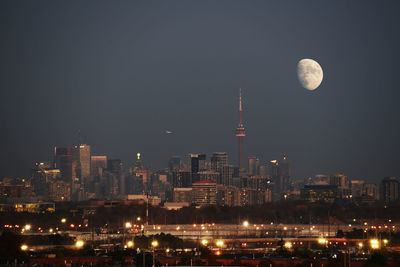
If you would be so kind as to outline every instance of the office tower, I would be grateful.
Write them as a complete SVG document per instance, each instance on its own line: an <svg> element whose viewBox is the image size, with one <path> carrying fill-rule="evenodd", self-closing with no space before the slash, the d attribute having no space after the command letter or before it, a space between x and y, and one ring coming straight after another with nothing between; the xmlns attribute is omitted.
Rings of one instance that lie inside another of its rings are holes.
<svg viewBox="0 0 400 267"><path fill-rule="evenodd" d="M248 174L251 176L258 175L259 165L259 159L257 157L251 156L252 157L248 157Z"/></svg>
<svg viewBox="0 0 400 267"><path fill-rule="evenodd" d="M284 155L282 160L279 163L279 172L280 180L279 180L281 192L284 192L290 190L291 184L291 178L290 180L291 175L290 166L288 161L286 155Z"/></svg>
<svg viewBox="0 0 400 267"><path fill-rule="evenodd" d="M189 154L190 160L190 168L192 173L196 173L205 169L206 163L206 155L204 154Z"/></svg>
<svg viewBox="0 0 400 267"><path fill-rule="evenodd" d="M192 174L191 172L183 171L173 171L172 174L172 186L175 188L190 187L192 183Z"/></svg>
<svg viewBox="0 0 400 267"><path fill-rule="evenodd" d="M376 184L372 183L364 183L362 193L363 196L366 196L371 198L375 200L379 200L379 193L378 186Z"/></svg>
<svg viewBox="0 0 400 267"><path fill-rule="evenodd" d="M193 203L199 206L214 205L216 204L216 197L217 193L216 188L216 183L214 183L207 181L200 181L192 184L192 190L193 194L192 195L192 199Z"/></svg>
<svg viewBox="0 0 400 267"><path fill-rule="evenodd" d="M172 156L169 161L168 164L168 168L170 171L179 170L181 169L181 158L178 156Z"/></svg>
<svg viewBox="0 0 400 267"><path fill-rule="evenodd" d="M142 171L145 169L141 158L141 153L138 152L137 155L137 157L133 167L133 172Z"/></svg>
<svg viewBox="0 0 400 267"><path fill-rule="evenodd" d="M315 175L313 180L313 184L318 185L329 185L330 179L328 175L320 174L316 174L318 175Z"/></svg>
<svg viewBox="0 0 400 267"><path fill-rule="evenodd" d="M399 200L399 181L394 177L386 177L381 181L380 192L381 196L380 199L386 203L387 203Z"/></svg>
<svg viewBox="0 0 400 267"><path fill-rule="evenodd" d="M280 200L280 192L279 173L279 165L277 160L270 160L268 164L268 171L269 177L272 182L273 197L272 197L274 201L276 200Z"/></svg>
<svg viewBox="0 0 400 267"><path fill-rule="evenodd" d="M91 156L91 176L102 176L103 170L107 168L107 156Z"/></svg>
<svg viewBox="0 0 400 267"><path fill-rule="evenodd" d="M339 198L348 198L350 195L350 183L346 175L340 174L330 175L330 185L334 185L338 187L338 190Z"/></svg>
<svg viewBox="0 0 400 267"><path fill-rule="evenodd" d="M209 170L205 170L203 171L199 171L197 174L199 178L199 181L210 181L216 183L220 178L220 173L215 171Z"/></svg>
<svg viewBox="0 0 400 267"><path fill-rule="evenodd" d="M243 143L243 139L246 135L245 130L245 128L243 124L242 111L242 91L240 87L239 96L239 121L238 126L236 129L236 135L238 138L238 155L239 171L243 174L245 169L244 164L244 158Z"/></svg>
<svg viewBox="0 0 400 267"><path fill-rule="evenodd" d="M73 161L76 162L76 176L81 184L85 184L90 175L91 168L90 165L91 161L90 146L85 144L80 144L75 146L74 145Z"/></svg>
<svg viewBox="0 0 400 267"><path fill-rule="evenodd" d="M238 178L239 176L239 168L232 165L224 165L221 170L220 181L218 181L218 183L226 186L234 186L232 185L238 186L240 186L234 183L234 178ZM240 181L239 179L239 183L240 185Z"/></svg>
<svg viewBox="0 0 400 267"><path fill-rule="evenodd" d="M350 183L351 195L353 198L357 198L362 196L363 188L365 182L362 180L352 180Z"/></svg>
<svg viewBox="0 0 400 267"><path fill-rule="evenodd" d="M173 201L176 202L186 202L190 204L192 201L192 189L191 187L188 187L184 188L174 188L173 193Z"/></svg>
<svg viewBox="0 0 400 267"><path fill-rule="evenodd" d="M268 172L267 167L265 164L261 164L259 167L259 175L263 177L267 177L268 176Z"/></svg>
<svg viewBox="0 0 400 267"><path fill-rule="evenodd" d="M60 201L70 201L71 199L71 187L70 183L62 180L58 180L54 182L49 184L49 199L53 201L59 202Z"/></svg>
<svg viewBox="0 0 400 267"><path fill-rule="evenodd" d="M107 173L109 178L113 180L107 182L114 188L110 191L112 191L113 195L122 195L126 194L125 189L125 176L123 170L123 164L121 160L119 159L111 159L107 160L107 167L108 168L103 171Z"/></svg>
<svg viewBox="0 0 400 267"><path fill-rule="evenodd" d="M228 160L227 153L225 152L214 152L211 157L211 169L214 171L219 171L223 168L222 167L227 165L228 164Z"/></svg>
<svg viewBox="0 0 400 267"><path fill-rule="evenodd" d="M192 175L192 182L200 181L199 180L199 178L197 174L200 171L205 170L206 164L206 155L204 154L189 154L190 160L190 168Z"/></svg>
<svg viewBox="0 0 400 267"><path fill-rule="evenodd" d="M59 147L55 147L54 150L54 168L59 169L61 173L61 177L66 181L71 182L73 178L74 174L73 167L73 148Z"/></svg>
<svg viewBox="0 0 400 267"><path fill-rule="evenodd" d="M317 202L321 201L329 203L333 203L336 199L338 196L338 186L336 185L305 185L303 189L301 189L300 195L302 199L311 202Z"/></svg>
<svg viewBox="0 0 400 267"><path fill-rule="evenodd" d="M34 169L33 168L33 173L31 181L31 185L33 186L34 191L38 197L40 197L46 199L48 198L49 190L49 185L59 179L60 179L61 175L60 170L51 168L52 164L47 162L44 162L40 163L36 163Z"/></svg>

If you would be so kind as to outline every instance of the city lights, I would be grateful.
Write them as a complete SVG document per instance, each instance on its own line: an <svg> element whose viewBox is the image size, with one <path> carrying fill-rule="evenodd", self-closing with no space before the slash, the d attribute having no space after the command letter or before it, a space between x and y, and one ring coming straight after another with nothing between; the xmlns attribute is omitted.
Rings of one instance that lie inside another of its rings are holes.
<svg viewBox="0 0 400 267"><path fill-rule="evenodd" d="M84 241L82 240L77 240L75 244L75 247L79 249L83 247L84 245Z"/></svg>
<svg viewBox="0 0 400 267"><path fill-rule="evenodd" d="M216 243L217 246L221 248L222 248L224 244L223 240L217 240Z"/></svg>
<svg viewBox="0 0 400 267"><path fill-rule="evenodd" d="M61 221L61 223L66 223L67 219L66 221L66 218L62 218Z"/></svg>
<svg viewBox="0 0 400 267"><path fill-rule="evenodd" d="M375 239L371 239L370 241L370 245L372 249L379 249L380 247L379 240Z"/></svg>
<svg viewBox="0 0 400 267"><path fill-rule="evenodd" d="M204 239L201 241L202 245L207 246L208 242L206 239Z"/></svg>
<svg viewBox="0 0 400 267"><path fill-rule="evenodd" d="M328 240L324 238L319 238L318 241L318 243L322 245L326 245L328 242Z"/></svg>
<svg viewBox="0 0 400 267"><path fill-rule="evenodd" d="M243 226L246 227L248 227L249 223L247 220L243 222Z"/></svg>
<svg viewBox="0 0 400 267"><path fill-rule="evenodd" d="M291 249L292 247L292 243L288 241L287 240L284 244L284 247L287 249Z"/></svg>
<svg viewBox="0 0 400 267"><path fill-rule="evenodd" d="M125 224L125 228L131 228L132 226L132 224L130 222L126 222Z"/></svg>
<svg viewBox="0 0 400 267"><path fill-rule="evenodd" d="M153 240L151 244L153 248L157 247L159 244L157 240Z"/></svg>
<svg viewBox="0 0 400 267"><path fill-rule="evenodd" d="M20 248L23 252L24 251L28 250L28 245L24 244L22 244Z"/></svg>
<svg viewBox="0 0 400 267"><path fill-rule="evenodd" d="M132 241L128 241L126 245L127 245L128 248L133 248L134 244L134 242Z"/></svg>
<svg viewBox="0 0 400 267"><path fill-rule="evenodd" d="M30 224L26 224L24 227L25 232L26 231L29 231L31 229L31 225Z"/></svg>

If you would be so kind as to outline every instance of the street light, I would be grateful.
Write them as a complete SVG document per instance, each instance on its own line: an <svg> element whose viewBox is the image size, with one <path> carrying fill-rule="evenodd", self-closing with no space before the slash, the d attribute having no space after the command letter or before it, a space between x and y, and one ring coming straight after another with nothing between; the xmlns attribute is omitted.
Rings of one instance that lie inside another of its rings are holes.
<svg viewBox="0 0 400 267"><path fill-rule="evenodd" d="M155 250L158 245L159 245L157 240L153 240L151 244L153 248L153 267L155 267Z"/></svg>
<svg viewBox="0 0 400 267"><path fill-rule="evenodd" d="M24 226L24 228L27 232L28 231L31 229L31 225L28 224Z"/></svg>
<svg viewBox="0 0 400 267"><path fill-rule="evenodd" d="M223 240L217 240L216 243L217 246L221 248L222 248L224 244Z"/></svg>
<svg viewBox="0 0 400 267"><path fill-rule="evenodd" d="M208 242L206 239L203 239L201 242L203 246L207 246Z"/></svg>
<svg viewBox="0 0 400 267"><path fill-rule="evenodd" d="M284 246L287 250L288 249L292 248L292 243L288 241L284 243Z"/></svg>
<svg viewBox="0 0 400 267"><path fill-rule="evenodd" d="M134 244L134 242L132 241L128 241L127 244L128 249L129 248L133 248Z"/></svg>
<svg viewBox="0 0 400 267"><path fill-rule="evenodd" d="M24 251L28 250L28 245L24 244L22 244L20 248L23 252Z"/></svg>
<svg viewBox="0 0 400 267"><path fill-rule="evenodd" d="M132 224L130 222L126 222L125 224L125 228L131 228L132 226Z"/></svg>
<svg viewBox="0 0 400 267"><path fill-rule="evenodd" d="M84 241L82 240L77 240L75 244L75 247L79 249L83 247L84 245Z"/></svg>
<svg viewBox="0 0 400 267"><path fill-rule="evenodd" d="M322 245L327 245L328 241L327 239L321 237L321 238L318 239L318 243Z"/></svg>
<svg viewBox="0 0 400 267"><path fill-rule="evenodd" d="M66 221L66 218L62 218L61 221L61 223L66 223L67 219Z"/></svg>
<svg viewBox="0 0 400 267"><path fill-rule="evenodd" d="M370 241L370 245L372 249L379 249L380 247L379 241L376 239L371 239Z"/></svg>
<svg viewBox="0 0 400 267"><path fill-rule="evenodd" d="M249 223L247 220L243 222L243 226L246 227L248 227Z"/></svg>

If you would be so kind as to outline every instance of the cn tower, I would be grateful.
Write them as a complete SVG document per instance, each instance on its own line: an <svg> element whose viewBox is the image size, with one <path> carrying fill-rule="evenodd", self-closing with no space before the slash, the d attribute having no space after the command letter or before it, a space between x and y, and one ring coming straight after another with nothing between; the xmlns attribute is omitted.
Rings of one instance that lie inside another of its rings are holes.
<svg viewBox="0 0 400 267"><path fill-rule="evenodd" d="M242 91L240 87L239 92L239 121L238 126L236 129L236 135L238 138L238 154L239 160L238 158L239 166L239 172L241 172L243 173L245 168L244 167L243 143L243 139L246 135L245 130L243 123L242 114Z"/></svg>

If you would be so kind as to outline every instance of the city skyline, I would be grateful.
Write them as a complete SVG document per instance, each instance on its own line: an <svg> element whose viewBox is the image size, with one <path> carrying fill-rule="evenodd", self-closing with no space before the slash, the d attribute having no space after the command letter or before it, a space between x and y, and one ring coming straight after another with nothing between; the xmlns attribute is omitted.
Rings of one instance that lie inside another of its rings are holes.
<svg viewBox="0 0 400 267"><path fill-rule="evenodd" d="M0 100L2 127L0 138L1 152L0 177L16 176L28 177L34 162L51 160L51 151L54 146L66 147L76 142L78 129L99 156L105 154L131 165L139 151L154 169L166 168L169 156L226 151L231 160L237 158L237 139L234 135L234 128L237 124L237 89L245 88L244 118L246 122L245 157L256 156L266 161L287 155L292 164L294 178L299 179L321 173L343 173L350 177L376 182L387 176L399 176L398 152L400 137L397 79L399 52L397 2L390 1L382 5L371 1L328 3L309 2L286 5L280 3L212 2L167 4L131 3L112 5L106 2L89 2L84 6L77 2L52 3L48 2L19 4L5 1L0 4L0 29L4 42L0 48ZM317 59L324 70L324 79L317 91L309 92L302 88L296 77L296 63L303 58ZM166 128L173 133L165 134Z"/></svg>

